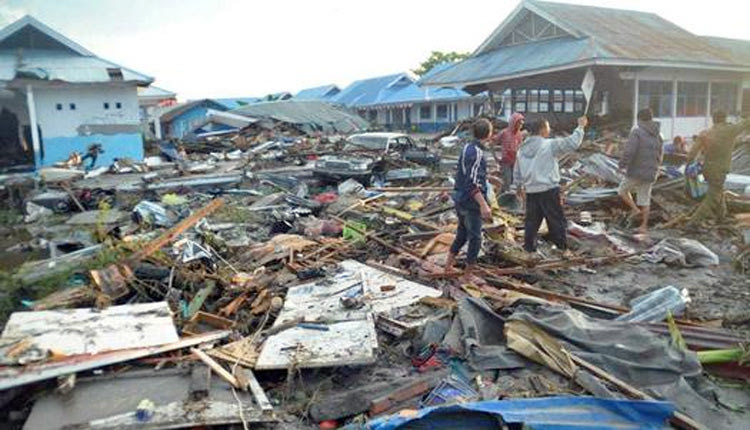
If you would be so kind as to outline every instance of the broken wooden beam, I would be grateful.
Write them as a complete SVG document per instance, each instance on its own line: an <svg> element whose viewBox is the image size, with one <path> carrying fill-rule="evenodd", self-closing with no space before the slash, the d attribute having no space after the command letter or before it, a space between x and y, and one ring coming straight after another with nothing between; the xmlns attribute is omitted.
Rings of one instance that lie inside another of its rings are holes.
<svg viewBox="0 0 750 430"><path fill-rule="evenodd" d="M257 403L260 407L262 411L267 412L272 411L273 407L268 398L265 392L255 376L252 370L243 368L237 368L237 372L243 375L247 382L247 386L251 392Z"/></svg>
<svg viewBox="0 0 750 430"><path fill-rule="evenodd" d="M195 348L191 348L190 351L196 356L213 371L219 376L235 388L239 389L243 388L237 379L217 362L215 360L199 349Z"/></svg>

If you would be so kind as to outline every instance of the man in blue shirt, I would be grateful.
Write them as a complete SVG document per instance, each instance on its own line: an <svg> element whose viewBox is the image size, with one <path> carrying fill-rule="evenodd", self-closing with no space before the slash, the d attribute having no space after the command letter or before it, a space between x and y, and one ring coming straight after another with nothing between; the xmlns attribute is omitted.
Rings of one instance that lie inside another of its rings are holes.
<svg viewBox="0 0 750 430"><path fill-rule="evenodd" d="M470 274L476 262L481 245L482 220L491 220L491 210L487 202L487 169L485 156L487 149L486 145L492 133L492 125L488 119L478 119L472 126L472 132L474 139L463 147L458 163L453 197L458 218L458 225L455 239L450 249L446 262L446 272L452 271L455 258L462 247L468 242L465 274Z"/></svg>

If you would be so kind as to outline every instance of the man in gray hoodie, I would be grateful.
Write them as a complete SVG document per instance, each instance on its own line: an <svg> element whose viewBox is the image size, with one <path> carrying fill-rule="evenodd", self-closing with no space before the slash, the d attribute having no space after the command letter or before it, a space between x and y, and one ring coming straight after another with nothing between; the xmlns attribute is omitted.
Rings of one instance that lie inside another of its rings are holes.
<svg viewBox="0 0 750 430"><path fill-rule="evenodd" d="M625 203L630 209L633 217L641 216L641 221L639 229L640 234L646 235L648 230L649 211L652 186L656 179L663 157L663 140L660 133L660 123L653 121L653 114L650 108L645 108L637 113L638 125L631 132L619 164L620 168L625 170L626 178L620 185L618 192ZM635 202L631 194L634 190L637 197Z"/></svg>
<svg viewBox="0 0 750 430"><path fill-rule="evenodd" d="M570 136L562 138L548 138L551 132L548 120L541 120L527 127L531 135L522 144L518 152L514 173L514 182L520 194L525 194L526 205L524 250L531 253L536 251L538 230L544 218L547 222L550 238L560 251L567 251L567 222L563 210L560 195L560 171L557 158L566 153L575 151L582 142L585 128L589 122L584 115L577 120L578 126Z"/></svg>

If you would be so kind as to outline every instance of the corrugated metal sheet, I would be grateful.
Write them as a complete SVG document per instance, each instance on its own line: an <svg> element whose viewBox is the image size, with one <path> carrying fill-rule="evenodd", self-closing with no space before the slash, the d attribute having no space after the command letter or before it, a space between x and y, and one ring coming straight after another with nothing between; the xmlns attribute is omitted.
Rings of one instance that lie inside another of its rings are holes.
<svg viewBox="0 0 750 430"><path fill-rule="evenodd" d="M563 22L591 37L600 55L610 58L669 61L695 63L732 65L736 64L728 53L717 49L706 41L659 16L652 13L559 3L532 1L531 3L550 15L558 22Z"/></svg>
<svg viewBox="0 0 750 430"><path fill-rule="evenodd" d="M472 97L467 92L454 88L431 88L420 86L415 78L405 72L357 81L348 86L332 100L333 102L356 108L385 106L390 105L407 105L423 103L434 101L446 101ZM439 66L440 71L448 66Z"/></svg>
<svg viewBox="0 0 750 430"><path fill-rule="evenodd" d="M528 0L524 5L525 10L537 13L554 24L574 29L581 37L569 37L496 48L504 34L498 30L494 32L496 40L487 41L482 52L435 75L424 80L425 85L464 85L503 80L519 75L541 73L560 68L620 62L635 65L641 63L645 65L661 64L676 67L694 67L737 68L750 71L750 59L745 55L738 55L725 47L695 35L652 13Z"/></svg>
<svg viewBox="0 0 750 430"><path fill-rule="evenodd" d="M23 51L22 64L21 70L33 71L40 79L62 81L72 83L95 83L112 81L107 69L112 68L118 68L122 70L123 81L130 82L136 82L140 84L148 84L152 82L153 78L122 67L116 64L97 57L88 57L72 55L53 51L28 51ZM16 78L18 58L16 52L8 51L0 51L0 80L11 80Z"/></svg>
<svg viewBox="0 0 750 430"><path fill-rule="evenodd" d="M748 40L733 39L714 37L705 37L701 37L709 43L729 52L734 61L742 62L744 64L750 64L750 41Z"/></svg>
<svg viewBox="0 0 750 430"><path fill-rule="evenodd" d="M508 47L470 58L451 67L431 78L424 80L425 85L456 84L486 80L490 81L494 79L517 74L538 71L543 71L551 68L580 63L596 55L587 39L562 38L535 43L517 45Z"/></svg>
<svg viewBox="0 0 750 430"><path fill-rule="evenodd" d="M294 99L301 100L328 100L334 97L341 91L335 84L327 85L304 89L298 92L294 97Z"/></svg>
<svg viewBox="0 0 750 430"><path fill-rule="evenodd" d="M589 397L550 397L533 399L516 399L476 402L444 407L438 407L422 409L414 414L399 414L370 421L366 428L370 430L393 430L402 428L498 428L496 422L490 427L484 414L492 414L501 416L504 424L523 424L525 428L536 430L583 429L617 430L628 429L660 429L669 428L667 422L675 409L669 402L651 401L602 399ZM407 426L417 420L424 421L422 426ZM472 415L466 412L485 413Z"/></svg>
<svg viewBox="0 0 750 430"><path fill-rule="evenodd" d="M286 100L274 102L264 102L247 105L231 111L234 113L254 118L270 119L299 126L309 131L332 131L348 133L367 129L368 123L358 115L345 109L333 106L325 102L308 100Z"/></svg>
<svg viewBox="0 0 750 430"><path fill-rule="evenodd" d="M203 105L206 109L213 109L221 111L228 110L225 106L212 99L199 99L178 104L160 116L160 122L169 122L186 112L196 107Z"/></svg>

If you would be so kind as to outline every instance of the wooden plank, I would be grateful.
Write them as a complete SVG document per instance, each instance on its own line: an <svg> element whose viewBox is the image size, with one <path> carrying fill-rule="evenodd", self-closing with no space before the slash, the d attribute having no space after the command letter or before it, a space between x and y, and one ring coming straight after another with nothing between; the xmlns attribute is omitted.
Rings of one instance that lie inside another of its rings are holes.
<svg viewBox="0 0 750 430"><path fill-rule="evenodd" d="M231 331L222 331L181 339L176 342L160 346L107 352L94 355L73 356L57 361L48 363L27 365L23 367L0 367L0 390L11 388L49 379L59 376L98 368L185 348L222 339L230 335Z"/></svg>
<svg viewBox="0 0 750 430"><path fill-rule="evenodd" d="M213 200L208 204L197 211L163 234L158 238L148 243L138 252L131 257L131 261L139 261L157 251L173 240L179 235L191 227L203 218L212 213L224 204L224 199L218 198Z"/></svg>
<svg viewBox="0 0 750 430"><path fill-rule="evenodd" d="M3 332L2 341L31 338L35 346L43 350L50 350L63 355L95 354L108 351L156 346L176 342L179 338L173 322L171 312L166 302L149 303L115 306L100 310L90 308L18 312L12 314Z"/></svg>
<svg viewBox="0 0 750 430"><path fill-rule="evenodd" d="M259 383L254 374L252 370L248 369L244 369L238 368L238 371L245 375L248 382L248 386L261 410L268 412L274 409L261 385Z"/></svg>
<svg viewBox="0 0 750 430"><path fill-rule="evenodd" d="M209 367L219 376L234 387L238 389L242 388L240 384L236 378L219 364L204 352L196 348L190 348L191 352L195 355Z"/></svg>

